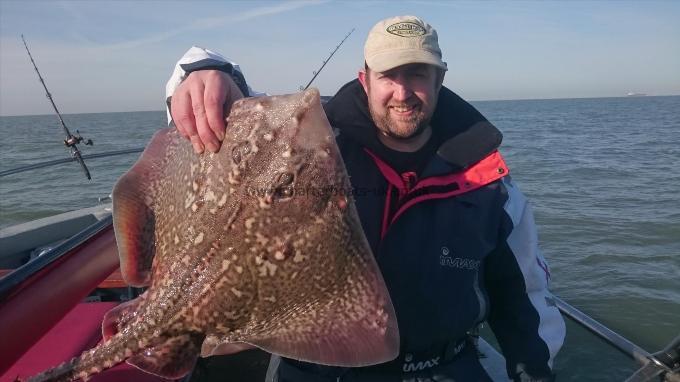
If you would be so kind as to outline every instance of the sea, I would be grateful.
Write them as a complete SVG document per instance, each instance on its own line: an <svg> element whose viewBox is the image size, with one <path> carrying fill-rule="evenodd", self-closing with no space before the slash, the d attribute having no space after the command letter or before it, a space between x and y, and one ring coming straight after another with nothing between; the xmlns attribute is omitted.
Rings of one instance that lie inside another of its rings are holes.
<svg viewBox="0 0 680 382"><path fill-rule="evenodd" d="M551 266L551 290L564 300L650 352L658 351L680 334L680 96L496 101L472 102L504 135L501 151L509 165L511 176L531 201L539 231L540 248ZM75 162L6 176L0 178L0 228L63 212L105 203L117 178L136 161L139 154L86 160L93 179L89 181ZM144 147L156 130L166 126L165 111L63 115L68 128L95 142L92 146L80 145L83 155ZM35 163L68 157L60 124L55 114L30 116L0 117L0 136L4 139L0 155L0 172ZM622 381L638 368L636 363L567 320L567 339L555 362L558 381Z"/></svg>

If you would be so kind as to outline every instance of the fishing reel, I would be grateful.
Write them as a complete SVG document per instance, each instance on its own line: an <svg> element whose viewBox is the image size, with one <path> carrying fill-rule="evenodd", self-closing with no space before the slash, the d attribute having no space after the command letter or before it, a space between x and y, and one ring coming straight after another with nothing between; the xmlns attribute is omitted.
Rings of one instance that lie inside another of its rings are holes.
<svg viewBox="0 0 680 382"><path fill-rule="evenodd" d="M84 143L85 145L89 145L92 146L94 142L90 139L84 140L84 138L80 135L79 130L76 130L76 134L71 136L65 140L64 141L65 146L69 147L70 148L77 144L85 142Z"/></svg>

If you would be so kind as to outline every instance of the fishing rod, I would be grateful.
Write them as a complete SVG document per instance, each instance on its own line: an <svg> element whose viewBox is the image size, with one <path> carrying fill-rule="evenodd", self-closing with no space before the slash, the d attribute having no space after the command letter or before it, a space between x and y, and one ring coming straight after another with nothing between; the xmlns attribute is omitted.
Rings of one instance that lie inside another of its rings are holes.
<svg viewBox="0 0 680 382"><path fill-rule="evenodd" d="M61 124L66 137L64 141L65 146L69 148L72 156L81 166L88 180L91 180L91 176L89 171L77 146L77 144L83 142L83 138L80 134L78 130L76 130L76 135L72 135L65 123L56 105L53 100L53 98L46 85L31 54L23 35L21 35L22 40L31 62L46 93L46 95L54 109ZM93 143L91 139L89 139L83 144L88 145L92 145Z"/></svg>
<svg viewBox="0 0 680 382"><path fill-rule="evenodd" d="M88 169L83 159L97 158L109 156L140 152L144 149L138 148L108 152L98 154L82 155L76 144L84 142L78 130L76 130L76 135L72 135L65 123L43 79L31 54L24 37L22 33L21 37L27 52L40 81L52 106L56 113L66 136L64 143L71 151L71 158L67 159L60 159L37 163L3 171L0 171L0 177L32 170L61 164L76 161L80 164L88 180L92 179ZM353 32L356 28L352 28L323 62L321 66L318 70L313 72L313 76L306 86L300 86L300 90L306 90L320 73L333 56ZM92 140L88 140L83 144L92 145Z"/></svg>
<svg viewBox="0 0 680 382"><path fill-rule="evenodd" d="M309 82L304 87L300 86L299 90L303 91L304 90L308 89L311 84L318 75L336 52L338 51L340 47L345 41L353 32L356 28L352 28L352 29L342 40L330 54L328 58L324 60L321 66L317 71L313 71L313 76Z"/></svg>

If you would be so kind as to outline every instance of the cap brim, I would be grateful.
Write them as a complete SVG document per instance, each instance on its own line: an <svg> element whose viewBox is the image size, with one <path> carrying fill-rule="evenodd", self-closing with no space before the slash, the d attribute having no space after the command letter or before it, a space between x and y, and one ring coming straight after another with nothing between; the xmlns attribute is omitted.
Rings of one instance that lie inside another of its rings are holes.
<svg viewBox="0 0 680 382"><path fill-rule="evenodd" d="M371 70L379 72L384 72L402 65L417 63L429 64L447 71L446 63L441 60L437 55L426 51L409 49L410 50L390 51L376 54L370 57L366 57L366 63Z"/></svg>

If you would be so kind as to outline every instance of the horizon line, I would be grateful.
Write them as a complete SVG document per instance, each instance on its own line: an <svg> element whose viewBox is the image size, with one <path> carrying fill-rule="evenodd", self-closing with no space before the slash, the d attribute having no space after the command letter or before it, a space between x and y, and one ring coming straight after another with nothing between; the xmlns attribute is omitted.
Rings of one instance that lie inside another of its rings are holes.
<svg viewBox="0 0 680 382"><path fill-rule="evenodd" d="M588 99L626 98L632 99L661 97L675 97L680 96L680 94L657 94L653 95L647 94L642 95L626 95L612 96L590 97L560 97L538 98L520 98L498 99L463 99L469 103L480 102L504 102L527 101L563 100ZM156 110L138 110L116 111L71 112L60 112L60 114L65 115L96 114L126 113L145 112L161 112L165 113L166 109L158 109ZM30 114L0 114L0 117L24 117L35 116L56 115L53 111L52 113ZM322 96L320 97L334 97L332 96Z"/></svg>

